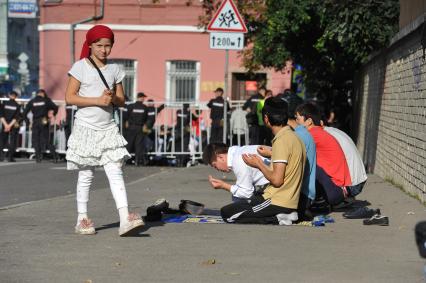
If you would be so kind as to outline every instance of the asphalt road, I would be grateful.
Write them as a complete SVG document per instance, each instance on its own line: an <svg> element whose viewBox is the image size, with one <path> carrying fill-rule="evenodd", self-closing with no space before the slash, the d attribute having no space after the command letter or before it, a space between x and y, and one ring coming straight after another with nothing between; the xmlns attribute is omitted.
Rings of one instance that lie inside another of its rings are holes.
<svg viewBox="0 0 426 283"><path fill-rule="evenodd" d="M332 213L335 222L322 227L256 225L177 223L148 222L146 228L134 237L122 238L118 236L118 215L113 199L102 175L98 174L96 189L90 196L89 213L98 233L92 236L75 235L73 229L76 222L76 211L74 194L32 202L7 209L0 209L0 283L28 282L35 283L80 282L105 283L174 282L201 282L206 283L227 282L321 282L327 283L356 282L377 283L424 282L423 273L424 259L420 258L415 242L413 228L417 222L426 219L425 207L416 200L374 175L369 175L369 180L358 200L368 202L371 208L379 208L390 220L390 226L364 226L361 220L344 219L341 212ZM166 198L172 208L176 208L182 199L191 199L205 204L209 211L216 211L231 200L229 193L222 190L213 190L206 180L208 175L223 176L206 165L188 168L125 168L130 210L144 214L147 207L158 198ZM45 197L52 196L54 188L61 187L62 193L71 192L75 182L74 173L55 168L65 164L22 164L18 166L1 166L0 171L21 170L19 175L21 185L25 184L37 192L45 192ZM140 176L154 171L158 172L144 178ZM51 190L42 191L47 185Z"/></svg>
<svg viewBox="0 0 426 283"><path fill-rule="evenodd" d="M47 161L38 164L31 160L25 159L17 159L17 163L0 162L0 208L27 202L40 200L67 195L74 194L77 180L77 171L70 171L66 170L66 162L54 163ZM125 183L130 183L147 176L168 169L165 167L146 167L124 166ZM91 189L96 190L105 188L109 188L108 181L102 168L96 170L94 181Z"/></svg>

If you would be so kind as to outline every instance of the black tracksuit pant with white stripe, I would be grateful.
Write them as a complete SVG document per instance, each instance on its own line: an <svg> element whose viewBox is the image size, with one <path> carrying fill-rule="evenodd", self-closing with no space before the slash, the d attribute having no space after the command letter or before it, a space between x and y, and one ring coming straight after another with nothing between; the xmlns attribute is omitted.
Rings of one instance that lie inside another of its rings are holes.
<svg viewBox="0 0 426 283"><path fill-rule="evenodd" d="M232 203L221 208L221 215L224 221L230 223L242 223L265 224L278 224L278 221L276 215L282 213L288 214L298 210L283 207L271 204L271 199L264 199L262 195L254 195L249 199L245 201L241 201Z"/></svg>

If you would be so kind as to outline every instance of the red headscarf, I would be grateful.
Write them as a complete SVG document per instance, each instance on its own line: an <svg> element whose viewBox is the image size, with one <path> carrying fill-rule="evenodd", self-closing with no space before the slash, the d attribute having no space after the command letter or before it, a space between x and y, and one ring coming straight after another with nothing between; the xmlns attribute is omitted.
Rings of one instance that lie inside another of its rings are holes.
<svg viewBox="0 0 426 283"><path fill-rule="evenodd" d="M113 44L114 42L114 36L113 32L109 27L102 25L96 25L87 31L86 36L86 40L83 45L82 48L81 52L80 59L85 58L87 58L90 54L90 50L89 46L94 42L99 39L103 38L107 38L111 40Z"/></svg>

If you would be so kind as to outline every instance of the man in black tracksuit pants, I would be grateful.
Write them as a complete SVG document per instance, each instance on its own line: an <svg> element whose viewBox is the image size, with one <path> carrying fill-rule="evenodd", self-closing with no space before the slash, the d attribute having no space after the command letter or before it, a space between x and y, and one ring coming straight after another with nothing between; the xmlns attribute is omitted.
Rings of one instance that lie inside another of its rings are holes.
<svg viewBox="0 0 426 283"><path fill-rule="evenodd" d="M210 139L209 143L223 143L223 133L224 115L223 111L224 106L224 102L223 95L224 92L222 88L217 88L214 92L216 96L213 100L212 98L207 105L211 110L210 115L211 121L212 119ZM229 114L230 108L228 102L227 102L227 111Z"/></svg>
<svg viewBox="0 0 426 283"><path fill-rule="evenodd" d="M0 134L0 161L4 161L4 154L3 150L7 144L8 146L8 162L15 162L14 158L13 158L16 148L19 129L19 121L21 117L21 112L20 114L21 107L15 100L18 95L14 90L9 93L9 100L4 102L0 107L0 123L2 124L2 128Z"/></svg>
<svg viewBox="0 0 426 283"><path fill-rule="evenodd" d="M58 161L57 160L57 156L55 148L53 143L49 142L49 116L48 118L49 111L53 111L53 115L56 115L58 111L58 106L55 105L50 98L48 98L45 90L39 89L35 98L34 98L27 104L23 113L23 116L26 121L27 125L30 125L27 116L28 112L31 111L33 115L32 126L32 146L34 147L36 158L37 163L41 162L43 158L43 152L48 146L51 153L54 162Z"/></svg>
<svg viewBox="0 0 426 283"><path fill-rule="evenodd" d="M132 153L133 151L135 154L135 165L137 166L145 164L144 153L144 143L145 133L143 132L143 128L147 121L147 106L143 103L146 96L143 92L137 93L137 102L127 105L126 124L127 125L125 133L125 137L128 143L127 146L127 150Z"/></svg>

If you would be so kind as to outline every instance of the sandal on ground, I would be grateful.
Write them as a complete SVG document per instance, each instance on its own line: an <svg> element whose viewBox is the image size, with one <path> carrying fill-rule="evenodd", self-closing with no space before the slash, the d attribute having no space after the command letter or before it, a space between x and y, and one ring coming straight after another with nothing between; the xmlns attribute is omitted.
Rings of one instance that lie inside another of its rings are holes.
<svg viewBox="0 0 426 283"><path fill-rule="evenodd" d="M88 218L83 218L83 219L79 221L78 225L75 226L75 232L76 234L87 235L92 235L96 234L95 228L94 227L94 223Z"/></svg>
<svg viewBox="0 0 426 283"><path fill-rule="evenodd" d="M128 222L119 228L119 236L121 237L130 236L136 234L139 230L140 228L144 226L144 223L140 215L136 213L130 213L128 217Z"/></svg>

